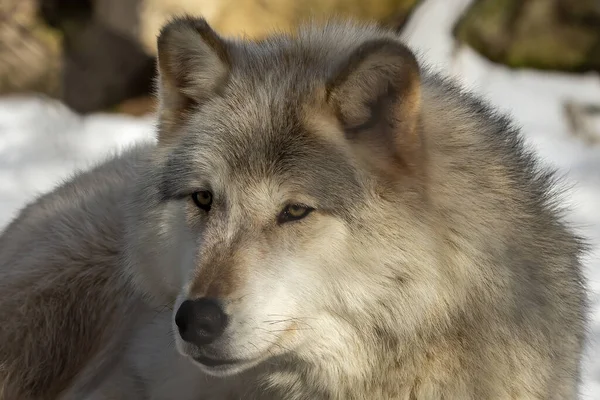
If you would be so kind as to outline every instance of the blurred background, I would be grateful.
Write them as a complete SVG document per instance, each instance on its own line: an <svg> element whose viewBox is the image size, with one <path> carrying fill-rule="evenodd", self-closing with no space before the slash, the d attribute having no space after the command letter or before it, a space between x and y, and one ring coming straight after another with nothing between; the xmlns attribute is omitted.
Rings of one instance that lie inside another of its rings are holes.
<svg viewBox="0 0 600 400"><path fill-rule="evenodd" d="M307 18L323 19L334 15L378 22L402 33L424 0L106 0L1 0L0 9L0 94L37 92L59 99L76 112L113 111L137 115L150 111L154 102L149 96L155 71L154 64L156 52L155 38L162 24L173 14L187 13L204 16L222 34L261 37L274 29L290 30ZM460 14L453 23L451 34L458 43L470 46L486 59L509 67L568 72L573 74L600 71L600 0L477 0L471 2L448 0L449 8L461 8Z"/></svg>
<svg viewBox="0 0 600 400"><path fill-rule="evenodd" d="M600 0L0 0L0 230L26 202L70 176L77 169L87 167L124 147L141 140L153 140L155 99L152 94L155 75L156 36L163 23L173 15L185 13L204 16L220 34L259 38L274 30L291 30L308 18L321 20L334 16L373 21L397 31L424 62L459 81L514 118L522 128L527 142L548 165L557 168L570 190L565 198L570 208L568 217L582 234L591 239L592 250L585 260L592 304L592 322L589 348L586 354L582 398L600 400Z"/></svg>

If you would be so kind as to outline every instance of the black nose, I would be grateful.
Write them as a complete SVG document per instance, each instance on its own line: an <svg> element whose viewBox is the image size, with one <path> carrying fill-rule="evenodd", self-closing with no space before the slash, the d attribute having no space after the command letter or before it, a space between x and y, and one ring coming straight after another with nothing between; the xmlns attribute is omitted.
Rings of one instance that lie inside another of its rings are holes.
<svg viewBox="0 0 600 400"><path fill-rule="evenodd" d="M175 317L175 322L178 327L181 338L185 341L200 346L210 344L220 337L225 329L227 324L227 317L219 304L216 300L208 298L201 298L196 300L186 300L180 306Z"/></svg>

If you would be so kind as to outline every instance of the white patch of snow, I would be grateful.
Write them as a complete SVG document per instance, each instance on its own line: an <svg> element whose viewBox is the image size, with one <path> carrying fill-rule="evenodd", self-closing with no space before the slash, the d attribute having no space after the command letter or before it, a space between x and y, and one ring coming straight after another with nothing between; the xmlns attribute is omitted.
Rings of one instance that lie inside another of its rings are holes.
<svg viewBox="0 0 600 400"><path fill-rule="evenodd" d="M38 96L33 97L17 96L0 98L0 211L0 227L3 227L26 202L32 200L34 196L52 189L57 183L70 177L76 170L90 167L104 158L138 141L152 139L154 120L150 118L136 118L123 115L97 114L82 118L60 103Z"/></svg>

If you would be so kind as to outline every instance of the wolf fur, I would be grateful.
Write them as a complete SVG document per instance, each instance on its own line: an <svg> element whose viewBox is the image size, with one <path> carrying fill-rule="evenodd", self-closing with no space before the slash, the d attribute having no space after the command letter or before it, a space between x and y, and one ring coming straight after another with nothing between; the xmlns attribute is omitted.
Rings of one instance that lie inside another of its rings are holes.
<svg viewBox="0 0 600 400"><path fill-rule="evenodd" d="M580 261L584 245L564 220L553 172L541 167L509 119L422 65L395 34L370 25L341 22L306 26L293 35L279 34L257 41L222 38L201 19L181 16L165 26L158 39L160 103L156 144L141 145L85 172L26 206L0 237L0 367L1 399L226 399L576 399L578 389L580 356L585 336L586 299ZM173 318L184 299L218 298L229 320L223 335L206 347L182 341ZM315 209L302 220L279 224L277 216L287 204L302 204ZM194 205L192 193L210 190L214 201L208 213ZM192 360L204 357L235 360L231 365L214 368Z"/></svg>

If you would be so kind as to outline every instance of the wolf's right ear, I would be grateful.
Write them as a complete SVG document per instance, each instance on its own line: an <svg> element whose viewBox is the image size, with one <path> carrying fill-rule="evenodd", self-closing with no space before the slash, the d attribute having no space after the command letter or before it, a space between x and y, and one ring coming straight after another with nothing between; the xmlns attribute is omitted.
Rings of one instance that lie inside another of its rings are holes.
<svg viewBox="0 0 600 400"><path fill-rule="evenodd" d="M159 109L159 132L158 137L159 143L168 143L177 136L177 124L191 108L201 104L211 97L225 82L229 74L230 66L227 44L202 18L179 17L174 19L163 27L157 39L159 79L158 84L160 104Z"/></svg>

